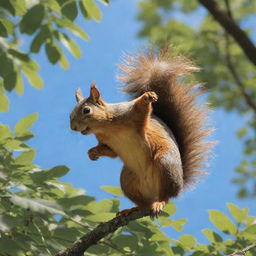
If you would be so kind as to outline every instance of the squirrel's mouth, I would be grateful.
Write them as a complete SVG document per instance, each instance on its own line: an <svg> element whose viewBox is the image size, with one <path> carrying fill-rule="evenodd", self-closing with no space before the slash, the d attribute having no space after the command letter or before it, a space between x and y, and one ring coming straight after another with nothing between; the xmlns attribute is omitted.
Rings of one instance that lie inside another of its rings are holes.
<svg viewBox="0 0 256 256"><path fill-rule="evenodd" d="M90 130L89 126L88 128L87 126L85 129L81 131L81 134L85 135L88 134L88 133Z"/></svg>

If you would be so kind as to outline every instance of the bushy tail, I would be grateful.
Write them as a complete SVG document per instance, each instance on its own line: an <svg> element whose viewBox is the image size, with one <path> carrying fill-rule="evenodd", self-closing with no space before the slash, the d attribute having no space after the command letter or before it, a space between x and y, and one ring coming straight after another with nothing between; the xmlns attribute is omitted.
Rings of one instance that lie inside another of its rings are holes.
<svg viewBox="0 0 256 256"><path fill-rule="evenodd" d="M172 131L175 137L179 147L183 168L183 177L185 185L189 185L194 182L196 177L203 172L203 167L205 167L207 156L208 158L212 143L205 141L205 138L211 133L211 129L206 127L206 117L208 112L206 106L197 102L197 98L202 92L200 85L188 85L181 82L183 76L199 70L190 60L182 56L174 56L168 47L157 54L151 51L133 56L127 56L124 61L120 66L121 72L119 80L125 83L124 91L136 97L147 91L152 91L156 92L159 98L157 102L153 104L153 113L161 119Z"/></svg>

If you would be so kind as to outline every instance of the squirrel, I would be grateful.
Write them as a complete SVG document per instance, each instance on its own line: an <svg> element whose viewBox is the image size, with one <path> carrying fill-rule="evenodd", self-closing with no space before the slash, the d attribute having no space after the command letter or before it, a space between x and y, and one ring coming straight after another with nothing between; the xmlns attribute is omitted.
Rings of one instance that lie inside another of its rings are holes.
<svg viewBox="0 0 256 256"><path fill-rule="evenodd" d="M119 80L125 84L124 91L133 97L131 101L111 104L107 103L100 97L100 93L93 81L91 85L89 98L84 98L80 89L76 91L77 104L70 115L70 121L71 129L84 135L95 134L99 144L88 151L89 159L95 160L104 155L112 158L119 157L124 163L120 178L121 188L124 193L137 207L121 211L116 215L126 215L139 209L151 208L152 216L158 216L170 198L176 197L187 187L195 182L198 175L202 174L207 159L209 155L212 143L204 140L211 132L210 128L206 127L206 121L208 110L206 104L200 104L196 101L203 92L202 88L199 84L192 85L183 83L181 78L192 72L199 71L198 67L194 65L192 61L180 55L176 56L167 48L156 53L152 50L126 57L125 61L119 66L121 70Z"/></svg>

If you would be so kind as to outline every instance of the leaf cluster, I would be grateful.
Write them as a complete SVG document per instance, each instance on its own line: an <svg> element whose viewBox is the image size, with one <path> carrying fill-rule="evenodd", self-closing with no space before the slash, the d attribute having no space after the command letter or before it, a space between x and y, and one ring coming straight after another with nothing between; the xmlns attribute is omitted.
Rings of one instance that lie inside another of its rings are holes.
<svg viewBox="0 0 256 256"><path fill-rule="evenodd" d="M120 201L118 197L123 195L120 188L107 186L101 188L112 194L115 198L96 201L94 197L86 195L83 190L74 188L68 183L62 182L58 179L67 174L69 170L66 166L58 166L48 169L42 169L33 163L35 155L35 150L24 143L33 137L33 133L29 129L38 117L36 112L21 119L15 126L13 131L6 125L0 124L0 178L1 182L0 191L0 256L52 255L69 246L86 233L94 229L99 223L107 221L114 217L119 210ZM169 256L180 255L206 256L214 255L218 256L227 254L243 248L254 242L256 234L256 218L248 215L248 209L241 209L233 204L229 203L228 208L233 220L223 213L216 210L209 210L209 219L220 233L207 229L201 230L207 238L210 244L199 244L192 235L183 234L177 239L170 238L163 232L166 227L171 227L180 233L187 219L173 219L176 209L175 204L171 201L164 209L163 213L154 221L148 217L132 222L106 237L97 244L89 248L85 255L139 255L156 255ZM248 255L253 255L253 249Z"/></svg>
<svg viewBox="0 0 256 256"><path fill-rule="evenodd" d="M39 66L33 58L33 54L38 53L44 49L49 61L53 64L59 63L62 68L66 69L70 66L65 53L64 48L77 58L81 57L81 51L79 46L73 39L74 36L86 41L90 39L87 33L79 26L75 22L80 12L86 20L92 19L99 22L102 16L101 12L94 0L48 0L36 1L14 0L5 0L0 2L0 111L8 111L8 98L4 95L5 90L10 91L15 90L19 94L23 94L24 88L24 78L25 76L29 83L36 88L41 89L44 84L39 74ZM21 51L23 41L19 40L22 33L29 41L28 51ZM108 0L101 0L103 4L108 5Z"/></svg>

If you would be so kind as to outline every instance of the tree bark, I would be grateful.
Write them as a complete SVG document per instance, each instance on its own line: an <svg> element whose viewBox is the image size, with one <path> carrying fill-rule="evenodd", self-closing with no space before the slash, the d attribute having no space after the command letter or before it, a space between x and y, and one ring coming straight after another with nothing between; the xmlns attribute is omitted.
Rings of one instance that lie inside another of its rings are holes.
<svg viewBox="0 0 256 256"><path fill-rule="evenodd" d="M227 32L229 34L230 34L239 45L245 54L251 62L255 65L256 65L256 48L253 43L245 32L245 31L241 29L231 17L229 17L228 13L220 8L219 7L215 1L216 0L198 0L212 15Z"/></svg>
<svg viewBox="0 0 256 256"><path fill-rule="evenodd" d="M116 217L110 221L99 224L95 229L90 232L86 234L76 241L69 247L58 253L54 256L80 256L84 255L84 252L91 246L95 244L101 239L118 229L119 227L127 225L130 221L138 219L146 216L150 216L151 211L149 210L151 209L144 209L146 210L141 210L130 213L128 216L122 216Z"/></svg>

